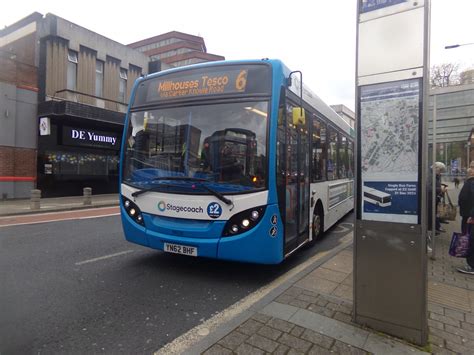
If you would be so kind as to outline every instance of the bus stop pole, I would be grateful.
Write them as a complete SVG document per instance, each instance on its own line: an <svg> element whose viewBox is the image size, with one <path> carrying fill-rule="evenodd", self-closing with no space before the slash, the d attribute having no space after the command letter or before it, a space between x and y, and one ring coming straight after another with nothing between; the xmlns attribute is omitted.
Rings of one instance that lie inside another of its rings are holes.
<svg viewBox="0 0 474 355"><path fill-rule="evenodd" d="M431 255L431 259L434 260L436 259L436 244L435 240L436 232L436 203L437 205L436 196L436 170L435 166L436 158L436 131L437 109L437 96L435 93L433 96L433 100L432 139L432 163L431 168L432 182L431 210L431 249L432 247Z"/></svg>

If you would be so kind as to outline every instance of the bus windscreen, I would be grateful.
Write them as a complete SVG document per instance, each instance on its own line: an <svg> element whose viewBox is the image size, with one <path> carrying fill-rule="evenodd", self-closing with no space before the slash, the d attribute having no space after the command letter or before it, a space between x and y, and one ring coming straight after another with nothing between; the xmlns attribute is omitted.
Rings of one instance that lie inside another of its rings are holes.
<svg viewBox="0 0 474 355"><path fill-rule="evenodd" d="M133 105L135 107L164 101L229 95L269 95L271 91L271 75L269 66L262 64L255 64L253 65L225 65L184 70L162 75L151 79L145 80L138 86L137 91Z"/></svg>

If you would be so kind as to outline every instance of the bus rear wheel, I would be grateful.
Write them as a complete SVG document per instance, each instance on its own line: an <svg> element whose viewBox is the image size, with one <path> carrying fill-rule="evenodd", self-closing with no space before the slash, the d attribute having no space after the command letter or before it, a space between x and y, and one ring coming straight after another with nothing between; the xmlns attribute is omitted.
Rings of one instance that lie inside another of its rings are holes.
<svg viewBox="0 0 474 355"><path fill-rule="evenodd" d="M315 241L320 239L323 233L324 229L324 221L323 214L322 210L320 206L318 206L315 211L313 215L312 226L312 231L313 241Z"/></svg>

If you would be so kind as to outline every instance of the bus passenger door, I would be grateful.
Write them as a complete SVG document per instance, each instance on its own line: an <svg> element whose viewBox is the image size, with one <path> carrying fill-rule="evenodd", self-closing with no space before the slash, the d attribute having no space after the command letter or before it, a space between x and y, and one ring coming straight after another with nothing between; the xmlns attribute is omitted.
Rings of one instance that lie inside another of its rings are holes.
<svg viewBox="0 0 474 355"><path fill-rule="evenodd" d="M285 167L286 172L285 181L285 245L284 243L285 255L301 244L304 240L308 239L309 197L309 149L307 124L303 125L293 125L291 112L292 104L287 107L285 131L286 148Z"/></svg>

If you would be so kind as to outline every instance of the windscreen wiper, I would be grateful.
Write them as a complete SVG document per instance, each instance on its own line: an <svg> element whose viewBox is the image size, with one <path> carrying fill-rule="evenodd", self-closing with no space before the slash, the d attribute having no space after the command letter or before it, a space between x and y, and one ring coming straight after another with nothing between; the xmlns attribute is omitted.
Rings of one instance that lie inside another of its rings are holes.
<svg viewBox="0 0 474 355"><path fill-rule="evenodd" d="M155 191L158 192L164 187L181 187L183 186L168 184L161 184L158 186L154 186L152 187L139 190L136 191L131 194L132 197L136 197L147 192Z"/></svg>
<svg viewBox="0 0 474 355"><path fill-rule="evenodd" d="M208 182L209 180L202 178L197 178L181 176L171 176L167 177L160 177L152 179L151 182L154 182L164 180L188 181L197 182L201 182L200 187L201 186L209 192L220 200L228 205L232 206L231 211L233 208L233 202L227 198L219 192L213 189L202 183L203 182ZM136 197L144 193L152 191L159 191L159 188L164 186L169 187L171 186L176 187L182 187L175 185L162 185L149 188L136 191L132 193L132 197Z"/></svg>

